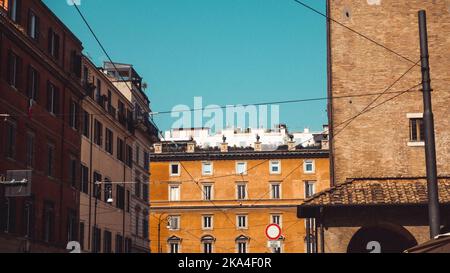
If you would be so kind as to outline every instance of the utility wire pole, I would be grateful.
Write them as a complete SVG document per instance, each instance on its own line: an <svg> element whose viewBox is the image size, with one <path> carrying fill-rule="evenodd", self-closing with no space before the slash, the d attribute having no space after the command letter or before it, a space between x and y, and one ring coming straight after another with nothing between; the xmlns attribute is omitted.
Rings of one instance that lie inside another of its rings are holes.
<svg viewBox="0 0 450 273"><path fill-rule="evenodd" d="M434 124L434 119L432 110L431 95L431 85L429 61L428 42L427 25L426 14L425 10L419 10L419 17L420 42L421 54L422 74L424 113L423 115L425 134L426 170L427 174L428 200L429 222L431 239L433 239L440 234L440 219L437 172Z"/></svg>

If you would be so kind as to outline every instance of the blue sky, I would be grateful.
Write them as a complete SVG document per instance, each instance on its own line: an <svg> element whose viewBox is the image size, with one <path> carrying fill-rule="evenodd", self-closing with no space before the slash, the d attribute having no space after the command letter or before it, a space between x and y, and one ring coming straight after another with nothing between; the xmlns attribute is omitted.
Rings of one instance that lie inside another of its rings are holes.
<svg viewBox="0 0 450 273"><path fill-rule="evenodd" d="M149 87L147 92L151 102L153 111L166 111L179 104L193 106L195 96L202 96L204 106L211 104L221 105L254 103L320 97L326 96L326 30L325 19L290 0L108 0L81 0L81 9L114 61L133 64ZM301 130L306 126L318 131L327 122L326 101L280 105L280 121L287 124L291 130ZM66 0L43 0L83 42L85 51L97 65L101 65L106 58L72 6L67 5ZM155 116L155 121L162 131L168 129L176 119L168 115ZM305 0L310 5L325 12L325 1Z"/></svg>

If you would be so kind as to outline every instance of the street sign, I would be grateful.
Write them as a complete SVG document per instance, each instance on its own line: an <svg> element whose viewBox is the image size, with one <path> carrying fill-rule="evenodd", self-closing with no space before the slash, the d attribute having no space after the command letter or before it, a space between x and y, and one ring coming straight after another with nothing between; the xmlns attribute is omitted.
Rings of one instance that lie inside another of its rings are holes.
<svg viewBox="0 0 450 273"><path fill-rule="evenodd" d="M268 226L267 225L266 232L266 237L270 240L274 240L274 241L278 240L281 236L282 235L282 231L280 226L276 224L272 224Z"/></svg>
<svg viewBox="0 0 450 273"><path fill-rule="evenodd" d="M6 180L1 183L5 186L5 197L27 197L31 195L31 191L32 171L30 170L7 170Z"/></svg>
<svg viewBox="0 0 450 273"><path fill-rule="evenodd" d="M277 240L278 241L268 241L268 248L275 248L273 249L281 248L281 241Z"/></svg>

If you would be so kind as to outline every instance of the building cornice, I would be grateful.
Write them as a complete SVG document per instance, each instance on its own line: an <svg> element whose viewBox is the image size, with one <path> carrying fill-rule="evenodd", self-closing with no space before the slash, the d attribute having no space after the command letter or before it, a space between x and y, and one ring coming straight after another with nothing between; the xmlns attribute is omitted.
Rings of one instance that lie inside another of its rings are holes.
<svg viewBox="0 0 450 273"><path fill-rule="evenodd" d="M158 154L154 153L150 154L150 160L154 162L183 161L213 160L228 160L245 159L249 160L268 159L296 159L325 158L329 157L329 150L318 150L320 149L313 150L309 149L307 150L302 150L290 151L286 150L280 151L265 151L261 152L249 151L236 151L222 152L218 151L187 153L183 152L169 153L164 153Z"/></svg>

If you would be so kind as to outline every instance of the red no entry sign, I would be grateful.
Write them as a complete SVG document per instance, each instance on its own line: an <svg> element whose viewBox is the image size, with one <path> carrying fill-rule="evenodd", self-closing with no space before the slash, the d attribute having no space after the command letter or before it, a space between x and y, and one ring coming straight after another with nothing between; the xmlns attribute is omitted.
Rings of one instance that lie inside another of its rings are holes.
<svg viewBox="0 0 450 273"><path fill-rule="evenodd" d="M270 224L272 225L267 226L266 231L266 235L269 240L277 240L281 237L282 233L281 227L279 225L275 224Z"/></svg>

